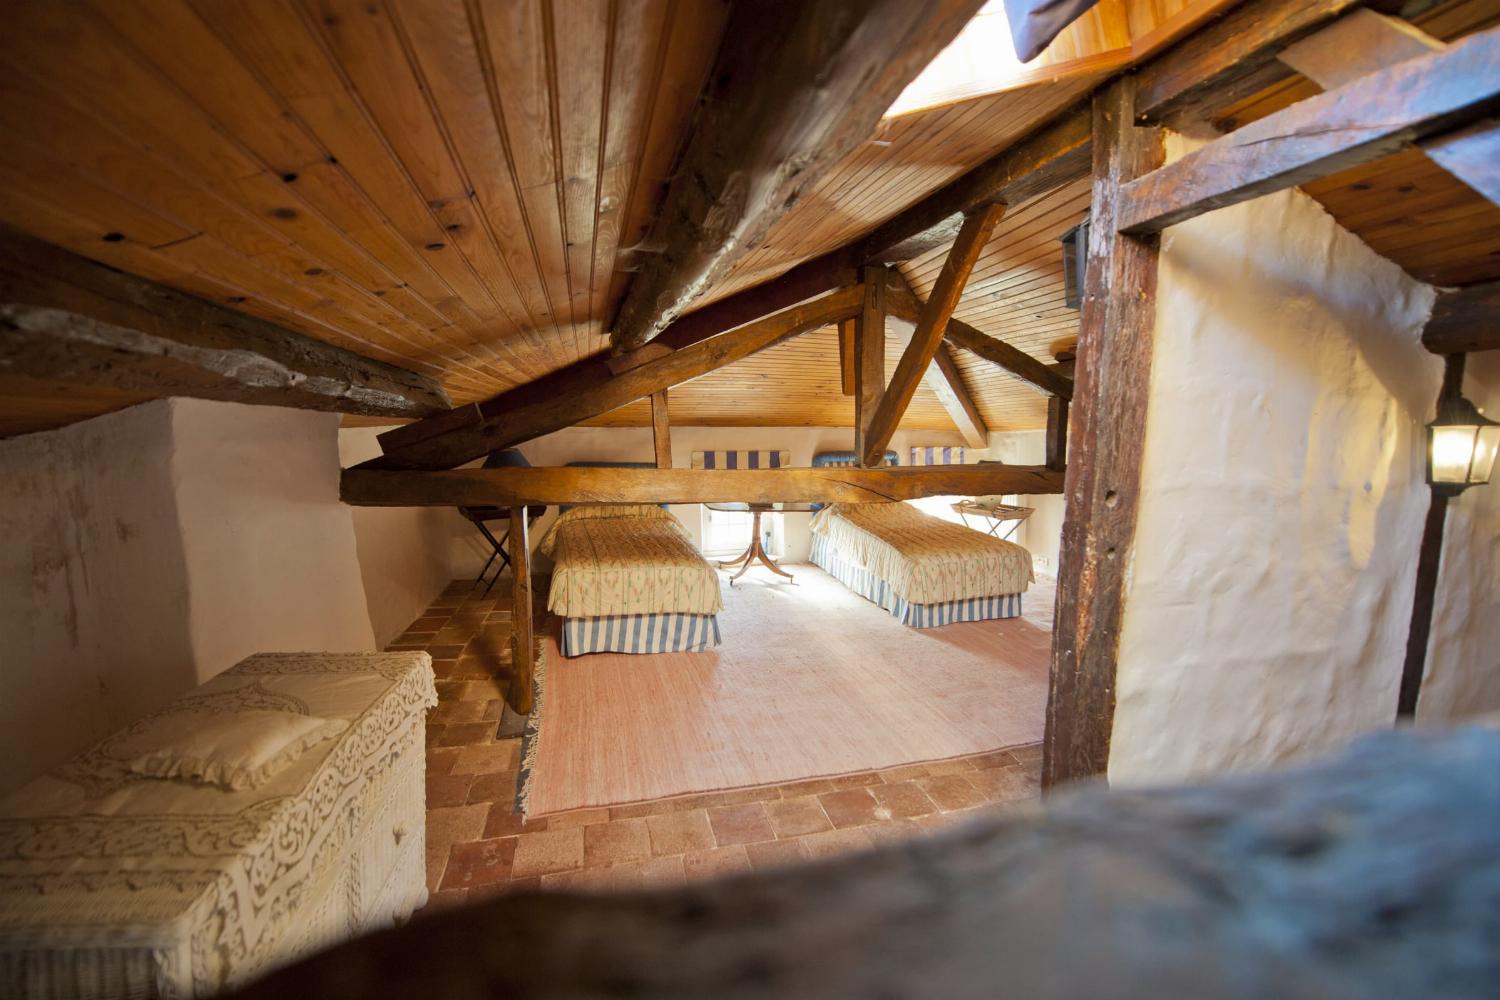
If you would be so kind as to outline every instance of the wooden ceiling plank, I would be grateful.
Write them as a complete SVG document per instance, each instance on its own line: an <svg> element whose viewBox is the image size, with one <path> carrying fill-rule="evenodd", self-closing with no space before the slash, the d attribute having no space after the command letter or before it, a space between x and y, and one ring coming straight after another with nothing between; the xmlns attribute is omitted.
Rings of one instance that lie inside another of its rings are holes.
<svg viewBox="0 0 1500 1000"><path fill-rule="evenodd" d="M1500 27L1469 37L1445 50L1406 61L1258 120L1128 184L1119 220L1123 232L1134 235L1149 234L1208 211L1282 189L1400 150L1409 142L1466 125L1481 116L1500 99Z"/></svg>
<svg viewBox="0 0 1500 1000"><path fill-rule="evenodd" d="M584 383L583 389L561 396L551 393L538 397L528 394L526 403L504 412L490 406L470 406L431 418L431 424L441 431L404 446L391 448L393 437L381 436L385 455L365 465L372 468L450 468L498 450L571 425L733 363L790 338L852 316L863 301L863 286L855 285L688 347L600 382ZM420 427L409 436L423 435Z"/></svg>
<svg viewBox="0 0 1500 1000"><path fill-rule="evenodd" d="M1422 332L1422 343L1428 350L1438 354L1452 354L1483 350L1500 349L1500 281L1440 293L1435 301L1432 313Z"/></svg>
<svg viewBox="0 0 1500 1000"><path fill-rule="evenodd" d="M951 41L980 5L979 0L947 0L919 6L903 0L799 0L775 5L743 4L734 6L716 64L674 180L660 209L650 242L658 248L642 265L630 285L611 334L616 351L632 350L652 339L726 273L736 260L762 240L772 224L829 168L866 138L900 91Z"/></svg>
<svg viewBox="0 0 1500 1000"><path fill-rule="evenodd" d="M734 470L540 467L422 471L385 471L357 467L343 471L341 493L344 502L358 506L438 506L550 504L599 504L745 502L891 502L936 495L1053 494L1063 492L1063 473L1043 466L993 465L952 465L946 466L859 468L801 468Z"/></svg>
<svg viewBox="0 0 1500 1000"><path fill-rule="evenodd" d="M445 410L451 403L434 380L104 266L18 234L0 234L0 368L5 374L162 396L179 395L393 417L418 417Z"/></svg>
<svg viewBox="0 0 1500 1000"><path fill-rule="evenodd" d="M920 310L914 331L869 426L864 433L859 451L866 467L878 464L944 336L954 309L962 295L970 272L992 231L1005 211L1005 205L996 203L977 210L967 217L930 297Z"/></svg>

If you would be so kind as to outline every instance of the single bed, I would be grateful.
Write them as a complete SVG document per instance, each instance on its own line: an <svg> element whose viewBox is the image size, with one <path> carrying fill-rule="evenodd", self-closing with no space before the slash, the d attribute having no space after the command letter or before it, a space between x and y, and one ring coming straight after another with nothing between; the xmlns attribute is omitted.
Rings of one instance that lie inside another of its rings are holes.
<svg viewBox="0 0 1500 1000"><path fill-rule="evenodd" d="M671 512L652 505L574 507L563 512L544 537L538 550L555 561L547 609L563 619L562 655L571 657L600 652L652 653L706 650L721 643L717 614L722 606L719 576L694 545Z"/></svg>
<svg viewBox="0 0 1500 1000"><path fill-rule="evenodd" d="M909 503L831 504L812 518L812 561L856 593L884 608L909 627L928 628L959 622L1016 617L1021 614L1021 596L1033 580L1031 554L1021 546L927 514L910 505Z"/></svg>

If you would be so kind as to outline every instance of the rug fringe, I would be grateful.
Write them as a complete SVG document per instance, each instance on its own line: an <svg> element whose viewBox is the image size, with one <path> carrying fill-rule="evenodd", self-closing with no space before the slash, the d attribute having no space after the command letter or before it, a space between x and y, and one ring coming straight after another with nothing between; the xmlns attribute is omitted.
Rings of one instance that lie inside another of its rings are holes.
<svg viewBox="0 0 1500 1000"><path fill-rule="evenodd" d="M545 642L538 637L533 682L533 706L522 736L519 788L514 812L524 817L527 813L534 775L534 768L538 747L538 738L545 688L543 683L546 669Z"/></svg>

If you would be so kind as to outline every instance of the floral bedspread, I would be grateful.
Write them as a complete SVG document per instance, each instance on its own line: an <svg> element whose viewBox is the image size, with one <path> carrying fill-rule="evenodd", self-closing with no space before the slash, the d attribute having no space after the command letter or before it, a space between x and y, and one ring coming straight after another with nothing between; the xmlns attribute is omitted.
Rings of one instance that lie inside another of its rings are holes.
<svg viewBox="0 0 1500 1000"><path fill-rule="evenodd" d="M1024 592L1033 578L1031 554L1021 546L927 514L904 502L871 504L830 504L812 519L811 531L823 536L847 558L887 581L902 598L913 603L925 604Z"/></svg>
<svg viewBox="0 0 1500 1000"><path fill-rule="evenodd" d="M618 506L614 507L580 507L564 512L540 543L539 551L555 561L548 603L549 611L570 618L669 613L716 614L722 607L719 576L702 556L673 515L657 506Z"/></svg>

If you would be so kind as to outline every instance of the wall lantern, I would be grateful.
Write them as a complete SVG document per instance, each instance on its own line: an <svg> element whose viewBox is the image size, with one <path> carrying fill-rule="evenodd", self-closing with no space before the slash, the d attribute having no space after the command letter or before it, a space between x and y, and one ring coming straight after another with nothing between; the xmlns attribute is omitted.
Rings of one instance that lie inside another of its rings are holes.
<svg viewBox="0 0 1500 1000"><path fill-rule="evenodd" d="M1427 482L1454 495L1471 485L1483 485L1490 481L1500 441L1500 423L1488 419L1470 402L1457 392L1447 392L1439 402L1437 418L1427 426L1429 435Z"/></svg>

